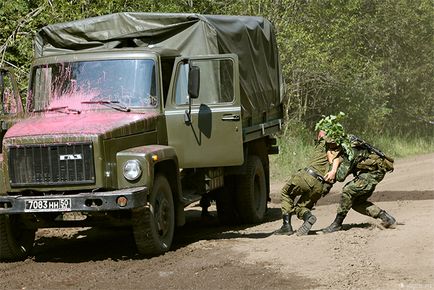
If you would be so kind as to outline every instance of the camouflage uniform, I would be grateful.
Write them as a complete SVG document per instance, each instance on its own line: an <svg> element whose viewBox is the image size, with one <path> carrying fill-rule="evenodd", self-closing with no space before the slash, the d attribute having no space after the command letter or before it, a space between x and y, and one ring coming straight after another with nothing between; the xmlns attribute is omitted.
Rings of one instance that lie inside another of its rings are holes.
<svg viewBox="0 0 434 290"><path fill-rule="evenodd" d="M354 159L350 161L344 156L336 175L337 181L344 181L349 174L353 173L355 178L348 182L343 188L340 203L337 210L337 215L334 222L322 231L329 233L342 229L342 223L351 208L360 213L375 218L380 218L383 222L383 226L388 227L396 223L395 219L386 212L371 202L367 200L373 193L378 183L382 181L386 173L393 170L393 163L381 157L374 153L370 153L368 149L357 149L353 148L355 154Z"/></svg>
<svg viewBox="0 0 434 290"><path fill-rule="evenodd" d="M323 182L311 175L306 170L301 169L291 177L281 191L282 207L282 215L288 214L290 215L295 214L301 220L305 214L310 211L318 200L329 192L333 184ZM327 159L327 150L331 150L335 159L340 153L339 147L335 148L331 148L337 146L333 143L327 143L324 139L320 139L315 146L314 153L308 167L322 177L328 173L331 166ZM298 201L295 205L295 200L297 196L301 196Z"/></svg>
<svg viewBox="0 0 434 290"><path fill-rule="evenodd" d="M351 208L360 213L366 215L376 218L379 216L381 209L377 206L371 202L367 200L373 193L377 184L384 178L385 172L381 170L376 170L374 171L362 172L344 186L342 193L341 200L337 212L341 214L346 215Z"/></svg>
<svg viewBox="0 0 434 290"><path fill-rule="evenodd" d="M362 214L377 218L382 210L371 202L367 200L373 193L378 183L382 181L388 169L384 162L384 160L377 155L365 149L358 150L354 148L355 156L351 163L347 159L342 162L342 166L338 169L337 178L338 180L345 179L346 175L352 172L356 173L355 178L349 182L343 187L341 199L337 212L343 215L347 214L351 208Z"/></svg>

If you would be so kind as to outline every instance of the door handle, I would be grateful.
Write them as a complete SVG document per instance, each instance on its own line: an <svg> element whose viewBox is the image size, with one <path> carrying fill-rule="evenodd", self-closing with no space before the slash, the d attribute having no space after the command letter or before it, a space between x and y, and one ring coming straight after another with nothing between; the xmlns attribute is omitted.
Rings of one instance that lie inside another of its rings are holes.
<svg viewBox="0 0 434 290"><path fill-rule="evenodd" d="M222 121L238 121L240 120L240 116L239 115L231 114L225 114L224 116L223 114Z"/></svg>

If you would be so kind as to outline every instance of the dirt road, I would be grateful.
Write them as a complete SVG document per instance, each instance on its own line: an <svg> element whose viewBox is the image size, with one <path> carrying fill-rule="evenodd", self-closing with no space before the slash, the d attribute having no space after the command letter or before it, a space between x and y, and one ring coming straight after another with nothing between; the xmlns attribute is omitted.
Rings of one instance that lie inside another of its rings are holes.
<svg viewBox="0 0 434 290"><path fill-rule="evenodd" d="M200 220L200 208L194 207L188 208L188 223L177 231L173 250L162 256L146 260L135 255L131 233L108 230L84 229L60 229L40 230L32 257L23 262L9 263L0 263L0 289L259 289L434 289L434 154L430 154L396 161L396 171L387 175L371 199L396 217L400 224L394 229L383 229L377 220L351 212L345 221L344 230L333 234L323 235L316 232L330 223L334 219L339 188L338 184L329 196L320 201L315 210L318 221L314 226L312 234L304 237L271 235L272 231L280 227L279 190L283 183L275 181L272 187L272 200L266 222L256 226L232 228L219 226L216 220L204 225ZM299 226L302 222L294 221L295 227Z"/></svg>

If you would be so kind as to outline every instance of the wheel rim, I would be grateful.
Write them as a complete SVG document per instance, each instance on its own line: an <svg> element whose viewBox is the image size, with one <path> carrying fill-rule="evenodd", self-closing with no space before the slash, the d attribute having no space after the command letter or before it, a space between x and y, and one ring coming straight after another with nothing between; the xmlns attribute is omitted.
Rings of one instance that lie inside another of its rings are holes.
<svg viewBox="0 0 434 290"><path fill-rule="evenodd" d="M155 220L158 233L160 237L165 237L170 231L171 219L171 215L169 202L166 198L163 193L160 192L156 201L155 206Z"/></svg>

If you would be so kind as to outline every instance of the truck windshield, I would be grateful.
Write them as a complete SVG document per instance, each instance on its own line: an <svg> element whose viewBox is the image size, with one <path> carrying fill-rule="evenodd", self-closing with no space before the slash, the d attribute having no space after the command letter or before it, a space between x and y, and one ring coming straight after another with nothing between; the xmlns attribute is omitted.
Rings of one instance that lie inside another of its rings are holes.
<svg viewBox="0 0 434 290"><path fill-rule="evenodd" d="M108 109L100 104L115 103L130 108L155 108L158 104L156 93L155 64L153 60L141 59L137 60L121 59L123 60L109 60L87 61L60 63L52 63L34 67L33 72L31 89L28 101L29 109L33 111L41 111L56 107L66 107L78 110L99 109Z"/></svg>

